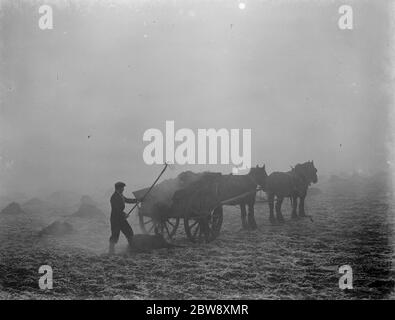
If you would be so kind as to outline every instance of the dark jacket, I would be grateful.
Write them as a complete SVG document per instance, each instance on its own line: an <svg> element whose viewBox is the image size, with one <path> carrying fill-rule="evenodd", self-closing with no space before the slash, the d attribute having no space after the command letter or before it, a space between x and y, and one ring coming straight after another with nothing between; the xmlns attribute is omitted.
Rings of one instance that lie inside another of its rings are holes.
<svg viewBox="0 0 395 320"><path fill-rule="evenodd" d="M115 191L111 197L110 201L111 205L111 216L114 217L124 217L125 202L126 203L137 203L137 200L135 199L126 198L119 193Z"/></svg>

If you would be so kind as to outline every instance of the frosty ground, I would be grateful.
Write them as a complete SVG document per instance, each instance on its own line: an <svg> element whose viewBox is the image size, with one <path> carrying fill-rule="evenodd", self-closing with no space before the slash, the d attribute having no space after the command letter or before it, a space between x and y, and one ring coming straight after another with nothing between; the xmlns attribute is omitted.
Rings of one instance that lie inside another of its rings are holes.
<svg viewBox="0 0 395 320"><path fill-rule="evenodd" d="M377 299L394 298L394 279L393 222L394 204L391 193L385 190L367 189L345 192L324 185L320 194L309 196L306 202L307 213L313 217L313 222L308 219L294 221L290 219L290 204L286 200L283 207L286 224L272 226L268 219L268 207L266 203L256 204L257 231L241 231L240 213L237 207L225 207L223 224L220 236L209 244L193 244L188 241L181 222L174 242L186 247L130 255L126 253L126 241L122 238L117 247L118 255L110 257L106 254L109 234L108 205L104 202L98 206L107 215L103 217L69 217L78 208L72 206L61 210L24 208L25 213L16 215L0 215L0 299L111 299L115 298L136 299L360 299ZM73 233L59 237L37 235L42 228L58 219L68 219L75 229ZM339 289L339 266L347 264L352 266L354 275L353 290L344 291ZM53 268L54 289L45 291L38 288L39 267L46 264ZM129 218L136 234L140 232L137 216ZM1 203L2 208L7 204Z"/></svg>

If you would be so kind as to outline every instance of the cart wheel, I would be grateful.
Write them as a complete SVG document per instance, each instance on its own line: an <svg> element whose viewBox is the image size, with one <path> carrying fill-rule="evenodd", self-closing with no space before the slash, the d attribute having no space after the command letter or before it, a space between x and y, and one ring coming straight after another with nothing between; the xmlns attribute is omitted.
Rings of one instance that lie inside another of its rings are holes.
<svg viewBox="0 0 395 320"><path fill-rule="evenodd" d="M156 229L154 228L156 233L158 233L162 234L165 239L168 240L172 240L177 231L178 225L179 227L180 218L168 218L164 220L160 222L159 222Z"/></svg>
<svg viewBox="0 0 395 320"><path fill-rule="evenodd" d="M155 232L155 226L156 224L152 218L148 216L145 216L141 214L139 214L139 222L140 228L144 234L150 234Z"/></svg>
<svg viewBox="0 0 395 320"><path fill-rule="evenodd" d="M213 210L210 214L192 217L184 217L184 225L187 236L192 242L209 242L213 240L218 237L222 225L223 219L223 212L222 205Z"/></svg>
<svg viewBox="0 0 395 320"><path fill-rule="evenodd" d="M175 236L178 227L180 219L178 218L168 218L163 221L159 222L148 216L139 215L139 224L141 229L144 234L162 234L166 240L170 240Z"/></svg>

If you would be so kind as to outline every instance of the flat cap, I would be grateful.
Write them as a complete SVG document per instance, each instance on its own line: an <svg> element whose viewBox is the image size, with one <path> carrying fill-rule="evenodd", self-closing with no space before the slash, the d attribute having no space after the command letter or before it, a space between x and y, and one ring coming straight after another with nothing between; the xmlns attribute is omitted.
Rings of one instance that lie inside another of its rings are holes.
<svg viewBox="0 0 395 320"><path fill-rule="evenodd" d="M122 182L117 182L116 181L115 186L116 189L121 188L126 186L126 184Z"/></svg>

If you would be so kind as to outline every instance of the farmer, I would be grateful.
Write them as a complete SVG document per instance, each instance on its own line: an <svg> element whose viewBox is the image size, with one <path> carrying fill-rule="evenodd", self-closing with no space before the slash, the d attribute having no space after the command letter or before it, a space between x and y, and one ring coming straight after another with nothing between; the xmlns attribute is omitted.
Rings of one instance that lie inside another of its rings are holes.
<svg viewBox="0 0 395 320"><path fill-rule="evenodd" d="M119 239L120 231L124 234L130 246L131 245L134 233L131 227L127 221L126 214L124 211L125 207L125 203L137 203L137 200L124 197L123 194L125 183L121 182L117 182L115 185L115 190L112 196L110 201L111 205L111 216L110 220L111 224L111 236L109 240L109 254L111 255L115 253L115 245Z"/></svg>

